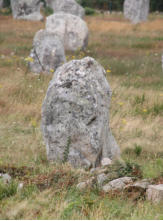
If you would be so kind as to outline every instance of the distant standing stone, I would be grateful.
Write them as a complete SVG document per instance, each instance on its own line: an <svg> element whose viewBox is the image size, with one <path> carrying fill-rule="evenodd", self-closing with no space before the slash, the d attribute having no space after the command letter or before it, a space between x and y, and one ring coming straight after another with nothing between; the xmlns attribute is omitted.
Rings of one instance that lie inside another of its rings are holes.
<svg viewBox="0 0 163 221"><path fill-rule="evenodd" d="M11 0L11 5L13 17L16 19L21 19L35 21L39 21L43 20L43 16L40 13L40 9L42 5L40 2L40 0Z"/></svg>
<svg viewBox="0 0 163 221"><path fill-rule="evenodd" d="M61 162L70 162L72 166L88 168L100 166L101 159L107 157L111 159L115 157L119 157L120 153L119 148L109 128L109 110L111 95L111 90L105 75L105 71L102 66L97 63L93 58L87 57L81 60L73 60L65 64L57 69L49 85L42 109L42 129L47 151L47 155L49 160Z"/></svg>
<svg viewBox="0 0 163 221"><path fill-rule="evenodd" d="M85 11L83 7L78 4L75 0L46 0L48 6L52 8L54 12L54 13L59 12L64 12L66 13L75 15L80 17L83 18L85 14Z"/></svg>
<svg viewBox="0 0 163 221"><path fill-rule="evenodd" d="M134 24L135 24L146 21L148 16L149 10L149 0L125 0L124 5L124 16L128 19Z"/></svg>
<svg viewBox="0 0 163 221"><path fill-rule="evenodd" d="M151 202L156 203L163 202L163 184L158 184L160 185L150 185L147 190L147 199L153 201Z"/></svg>
<svg viewBox="0 0 163 221"><path fill-rule="evenodd" d="M63 43L66 50L75 51L79 49L84 49L87 47L88 41L88 28L86 23L79 17L74 15L62 13L57 13L47 17L46 24L46 30L55 34L56 36L57 34Z"/></svg>
<svg viewBox="0 0 163 221"><path fill-rule="evenodd" d="M0 0L0 9L4 8L3 7L3 3L4 4L3 0Z"/></svg>
<svg viewBox="0 0 163 221"><path fill-rule="evenodd" d="M47 30L41 30L36 33L36 34L33 41L33 49L31 50L30 57L34 58L33 59L33 61L29 63L30 68L32 72L39 73L41 72L50 73L52 72L63 63L66 61L63 44L61 42L59 38L55 35L46 31Z"/></svg>

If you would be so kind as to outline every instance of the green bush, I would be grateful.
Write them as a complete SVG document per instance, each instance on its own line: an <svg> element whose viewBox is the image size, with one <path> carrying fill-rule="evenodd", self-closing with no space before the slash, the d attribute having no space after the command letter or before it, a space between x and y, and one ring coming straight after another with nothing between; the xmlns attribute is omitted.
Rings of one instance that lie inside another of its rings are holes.
<svg viewBox="0 0 163 221"><path fill-rule="evenodd" d="M142 151L142 147L139 145L135 144L134 150L134 154L135 152L136 156L140 156L140 155Z"/></svg>
<svg viewBox="0 0 163 221"><path fill-rule="evenodd" d="M49 7L45 7L44 10L44 12L45 16L49 16L49 15L53 14L53 9Z"/></svg>
<svg viewBox="0 0 163 221"><path fill-rule="evenodd" d="M15 195L17 191L17 187L16 183L12 182L11 183L7 185L1 182L0 183L0 200L1 200L8 197Z"/></svg>
<svg viewBox="0 0 163 221"><path fill-rule="evenodd" d="M0 11L0 15L6 15L6 16L11 14L12 13L11 8L2 8Z"/></svg>
<svg viewBox="0 0 163 221"><path fill-rule="evenodd" d="M85 14L87 15L91 15L95 14L95 10L94 9L89 7L85 7Z"/></svg>
<svg viewBox="0 0 163 221"><path fill-rule="evenodd" d="M123 10L123 6L124 0L75 0L79 3L84 7L96 8L101 9L107 10L111 9L115 11L121 11ZM163 1L161 0L150 0L150 11L163 11Z"/></svg>

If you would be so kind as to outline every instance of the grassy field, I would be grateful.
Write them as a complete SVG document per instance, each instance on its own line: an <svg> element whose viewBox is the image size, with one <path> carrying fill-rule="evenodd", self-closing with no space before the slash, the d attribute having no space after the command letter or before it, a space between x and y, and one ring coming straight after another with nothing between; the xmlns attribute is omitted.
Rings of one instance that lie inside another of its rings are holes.
<svg viewBox="0 0 163 221"><path fill-rule="evenodd" d="M95 187L80 193L75 187L83 173L81 170L73 170L68 164L57 165L47 163L45 147L40 130L41 108L51 76L35 75L29 72L25 59L29 54L35 32L45 26L45 22L32 22L13 20L11 16L1 16L0 15L0 172L7 172L13 176L13 182L7 187L0 183L0 219L163 219L162 204L154 205L143 199L135 200L123 194L119 195L104 194ZM110 112L111 128L121 149L123 159L127 162L139 164L144 178L163 180L163 81L163 72L161 68L161 56L163 48L163 15L151 14L148 22L137 25L132 25L119 14L99 15L86 18L90 31L89 45L87 51L73 54L67 54L67 60L91 56L98 60L106 69L108 80L113 92ZM24 181L24 189L17 192L17 184Z"/></svg>

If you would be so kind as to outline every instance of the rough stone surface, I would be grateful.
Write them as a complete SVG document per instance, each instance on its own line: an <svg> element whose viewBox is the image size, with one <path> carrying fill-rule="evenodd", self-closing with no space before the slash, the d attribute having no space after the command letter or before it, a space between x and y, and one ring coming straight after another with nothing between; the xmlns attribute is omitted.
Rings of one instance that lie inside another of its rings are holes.
<svg viewBox="0 0 163 221"><path fill-rule="evenodd" d="M40 13L40 9L42 5L40 2L40 0L11 0L11 5L13 17L16 19L21 19L35 21L39 21L43 20L43 16Z"/></svg>
<svg viewBox="0 0 163 221"><path fill-rule="evenodd" d="M7 174L0 174L0 179L2 179L3 183L8 184L11 182L11 176L10 175L6 173Z"/></svg>
<svg viewBox="0 0 163 221"><path fill-rule="evenodd" d="M80 17L83 18L85 14L85 11L83 7L78 4L75 0L47 0L47 5L53 9L54 13L58 12L62 12L75 15Z"/></svg>
<svg viewBox="0 0 163 221"><path fill-rule="evenodd" d="M132 178L130 177L121 177L123 178L119 178L111 181L107 184L102 187L104 188L102 188L104 192L108 192L114 190L123 190L126 185L132 182Z"/></svg>
<svg viewBox="0 0 163 221"><path fill-rule="evenodd" d="M153 201L151 202L156 203L163 202L163 184L158 184L160 185L150 185L147 190L147 199Z"/></svg>
<svg viewBox="0 0 163 221"><path fill-rule="evenodd" d="M148 16L149 10L149 0L125 0L124 5L124 16L128 19L134 24L135 24L146 21Z"/></svg>
<svg viewBox="0 0 163 221"><path fill-rule="evenodd" d="M108 158L103 158L101 162L101 166L108 166L112 164L112 160L111 160Z"/></svg>
<svg viewBox="0 0 163 221"><path fill-rule="evenodd" d="M141 180L134 183L133 186L142 188L143 189L147 189L150 184L150 182L148 180L144 179L145 180Z"/></svg>
<svg viewBox="0 0 163 221"><path fill-rule="evenodd" d="M93 58L87 57L81 60L74 60L67 63L57 69L52 80L49 85L42 109L42 129L47 151L48 160L59 161L68 161L75 167L85 167L87 168L99 166L101 159L107 157L111 159L120 155L118 146L109 128L109 107L111 96L111 90L105 76L105 71L102 66L97 63Z"/></svg>
<svg viewBox="0 0 163 221"><path fill-rule="evenodd" d="M56 13L52 15L47 17L46 24L46 30L50 32L54 33L59 36L59 37L63 43L65 48L65 50L75 51L79 49L84 49L87 47L88 41L88 28L86 23L79 17L74 15L62 13Z"/></svg>
<svg viewBox="0 0 163 221"><path fill-rule="evenodd" d="M143 194L145 193L147 189L150 184L150 181L146 179L142 180L141 180L134 182L136 183L127 184L129 185L125 186L125 190L128 192L138 191L139 193L143 193Z"/></svg>
<svg viewBox="0 0 163 221"><path fill-rule="evenodd" d="M33 49L31 50L30 57L34 58L33 59L33 61L29 63L30 68L32 72L38 73L43 72L50 73L50 71L54 70L59 66L66 61L64 50L64 48L61 42L58 37L53 34L48 32L45 30L41 30L36 33L36 34L33 41Z"/></svg>

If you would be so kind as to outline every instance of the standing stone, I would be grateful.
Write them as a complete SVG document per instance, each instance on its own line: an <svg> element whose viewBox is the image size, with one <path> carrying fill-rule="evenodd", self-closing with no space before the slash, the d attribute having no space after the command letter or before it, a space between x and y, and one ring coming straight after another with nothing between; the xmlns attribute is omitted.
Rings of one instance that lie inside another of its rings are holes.
<svg viewBox="0 0 163 221"><path fill-rule="evenodd" d="M31 51L30 56L33 60L33 61L29 63L30 68L32 72L38 73L43 72L49 73L56 69L59 66L66 61L63 44L61 42L59 38L53 34L48 32L45 30L41 30L36 33L36 34L33 41L33 48Z"/></svg>
<svg viewBox="0 0 163 221"><path fill-rule="evenodd" d="M115 157L119 157L120 153L119 148L109 128L109 110L111 95L110 87L106 78L106 73L102 66L101 66L92 58L86 57L81 60L73 60L65 64L57 69L52 80L49 85L42 109L42 129L47 151L47 155L49 160L61 162L70 162L72 166L88 168L100 166L101 159L107 157L111 159Z"/></svg>
<svg viewBox="0 0 163 221"><path fill-rule="evenodd" d="M35 21L39 21L43 20L43 16L40 13L40 9L42 5L42 3L40 3L40 0L11 0L11 5L13 17L16 19L21 19Z"/></svg>
<svg viewBox="0 0 163 221"><path fill-rule="evenodd" d="M148 16L149 10L149 0L125 0L124 5L124 16L128 19L134 24L135 24L146 21Z"/></svg>
<svg viewBox="0 0 163 221"><path fill-rule="evenodd" d="M54 13L59 12L64 12L66 13L75 15L80 17L83 18L85 14L85 12L84 8L79 5L75 0L45 0L47 1L47 5L53 9Z"/></svg>
<svg viewBox="0 0 163 221"><path fill-rule="evenodd" d="M54 33L59 36L59 37L63 43L65 48L65 50L75 51L79 49L85 49L88 43L88 28L86 23L79 17L74 15L62 13L57 13L47 17L46 24L46 30L50 32Z"/></svg>
<svg viewBox="0 0 163 221"><path fill-rule="evenodd" d="M2 9L4 4L3 0L0 0L0 9Z"/></svg>

